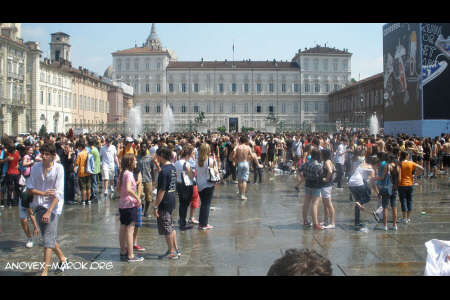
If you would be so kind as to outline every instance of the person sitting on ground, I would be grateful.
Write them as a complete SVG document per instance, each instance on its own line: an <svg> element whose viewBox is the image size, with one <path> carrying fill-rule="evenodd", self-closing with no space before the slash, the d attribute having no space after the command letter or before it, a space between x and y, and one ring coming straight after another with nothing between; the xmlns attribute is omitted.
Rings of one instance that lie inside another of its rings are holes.
<svg viewBox="0 0 450 300"><path fill-rule="evenodd" d="M332 271L331 263L329 260L313 250L305 249L296 249L292 248L285 251L285 254L274 262L268 271L267 276L332 276Z"/></svg>

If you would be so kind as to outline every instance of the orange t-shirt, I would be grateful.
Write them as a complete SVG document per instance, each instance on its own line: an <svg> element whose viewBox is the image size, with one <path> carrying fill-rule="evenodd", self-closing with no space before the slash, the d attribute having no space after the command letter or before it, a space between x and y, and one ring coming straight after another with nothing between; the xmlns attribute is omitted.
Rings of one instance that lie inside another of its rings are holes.
<svg viewBox="0 0 450 300"><path fill-rule="evenodd" d="M413 184L412 172L413 172L416 167L416 163L415 163L411 161L405 161L401 162L401 180L399 186L412 186Z"/></svg>
<svg viewBox="0 0 450 300"><path fill-rule="evenodd" d="M78 156L76 162L77 167L78 165L78 177L85 177L90 175L90 174L85 172L85 168L86 162L88 156L88 152L87 150L83 150Z"/></svg>
<svg viewBox="0 0 450 300"><path fill-rule="evenodd" d="M131 147L123 149L119 154L119 158L121 159L124 155L129 154L135 155L136 156L137 154L135 149L131 146Z"/></svg>

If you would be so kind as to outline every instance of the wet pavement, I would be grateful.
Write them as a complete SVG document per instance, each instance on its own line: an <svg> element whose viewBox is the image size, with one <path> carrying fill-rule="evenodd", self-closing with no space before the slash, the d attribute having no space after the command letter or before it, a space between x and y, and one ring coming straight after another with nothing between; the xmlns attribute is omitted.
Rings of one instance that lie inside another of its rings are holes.
<svg viewBox="0 0 450 300"><path fill-rule="evenodd" d="M419 185L414 187L413 210L410 224L399 224L397 233L391 230L384 232L382 224L378 224L370 214L361 214L369 229L367 233L354 231L354 210L349 198L349 189L333 190L333 201L336 212L336 229L319 231L303 227L302 212L304 189L297 193L294 188L295 177L287 175L274 176L265 171L262 184L250 184L248 188L248 200L244 202L237 198L237 184L217 184L208 223L216 227L209 231L200 231L195 228L187 231L177 231L177 241L182 254L180 260L170 261L157 258L168 250L165 241L157 232L155 218L143 219L143 226L140 231L138 243L146 249L143 262L131 263L120 261L118 234L120 224L118 214L118 199L102 198L99 202L87 207L65 205L58 227L58 241L64 254L73 263L71 269L57 276L133 275L186 276L196 275L209 276L222 275L226 276L265 275L273 262L288 248L310 248L329 258L332 263L334 276L362 275L423 275L426 258L425 242L432 239L450 240L450 185L447 176L431 180L419 180ZM43 258L43 249L39 244L39 238L34 238L35 244L31 249L25 248L26 237L20 225L17 207L0 209L0 275L6 276L23 275L35 276L40 272L24 263L41 262ZM377 201L373 199L367 205L376 209ZM320 203L318 219L322 220L323 207ZM178 221L178 204L173 214L174 220ZM58 262L54 254L51 262ZM397 201L400 215L400 203ZM198 218L198 208L195 215Z"/></svg>

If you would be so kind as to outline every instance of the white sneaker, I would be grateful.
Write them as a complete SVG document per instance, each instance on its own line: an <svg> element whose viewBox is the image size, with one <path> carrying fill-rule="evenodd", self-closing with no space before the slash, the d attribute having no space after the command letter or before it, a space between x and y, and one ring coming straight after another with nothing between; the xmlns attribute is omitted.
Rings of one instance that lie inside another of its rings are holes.
<svg viewBox="0 0 450 300"><path fill-rule="evenodd" d="M384 226L384 231L388 231L388 226L386 226L388 225Z"/></svg>
<svg viewBox="0 0 450 300"><path fill-rule="evenodd" d="M112 186L110 188L112 193L113 191L114 193L114 187Z"/></svg>
<svg viewBox="0 0 450 300"><path fill-rule="evenodd" d="M108 195L108 191L106 189L104 192L105 197L106 196Z"/></svg>
<svg viewBox="0 0 450 300"><path fill-rule="evenodd" d="M28 248L32 248L33 246L33 241L31 237L29 240L28 238L28 240L25 247Z"/></svg>
<svg viewBox="0 0 450 300"><path fill-rule="evenodd" d="M406 219L405 223L407 224L411 222L412 221L408 218L409 219Z"/></svg>
<svg viewBox="0 0 450 300"><path fill-rule="evenodd" d="M336 228L335 224L330 224L326 226L323 227L326 229L335 229Z"/></svg>
<svg viewBox="0 0 450 300"><path fill-rule="evenodd" d="M392 229L393 231L397 231L398 229L397 225L393 226Z"/></svg>

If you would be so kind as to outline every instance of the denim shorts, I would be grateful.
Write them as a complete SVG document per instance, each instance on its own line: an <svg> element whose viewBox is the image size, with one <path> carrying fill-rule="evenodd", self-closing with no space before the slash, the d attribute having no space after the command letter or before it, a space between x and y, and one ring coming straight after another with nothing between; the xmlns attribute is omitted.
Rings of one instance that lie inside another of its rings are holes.
<svg viewBox="0 0 450 300"><path fill-rule="evenodd" d="M246 162L239 162L238 166L237 167L237 179L240 181L248 181L249 179L249 163L245 161Z"/></svg>
<svg viewBox="0 0 450 300"><path fill-rule="evenodd" d="M396 197L397 192L398 191L394 190L392 191L392 195L382 195L382 207L384 208L388 208L390 202L391 207L394 208L396 207Z"/></svg>
<svg viewBox="0 0 450 300"><path fill-rule="evenodd" d="M142 227L142 205L137 208L137 218L136 222L135 227L139 227L138 228Z"/></svg>
<svg viewBox="0 0 450 300"><path fill-rule="evenodd" d="M328 186L330 187L323 187L321 188L321 192L322 198L327 198L327 199L331 198L332 186Z"/></svg>
<svg viewBox="0 0 450 300"><path fill-rule="evenodd" d="M55 247L57 232L57 228L59 217L60 216L53 213L51 213L50 218L48 223L42 222L42 217L47 211L45 207L38 206L35 210L35 217L39 227L42 236L44 241L44 247L54 249Z"/></svg>
<svg viewBox="0 0 450 300"><path fill-rule="evenodd" d="M412 209L412 204L413 186L399 186L398 188L399 198L401 205L402 211L404 212L413 210Z"/></svg>
<svg viewBox="0 0 450 300"><path fill-rule="evenodd" d="M321 188L315 188L305 187L305 194L306 196L319 197L321 196Z"/></svg>

